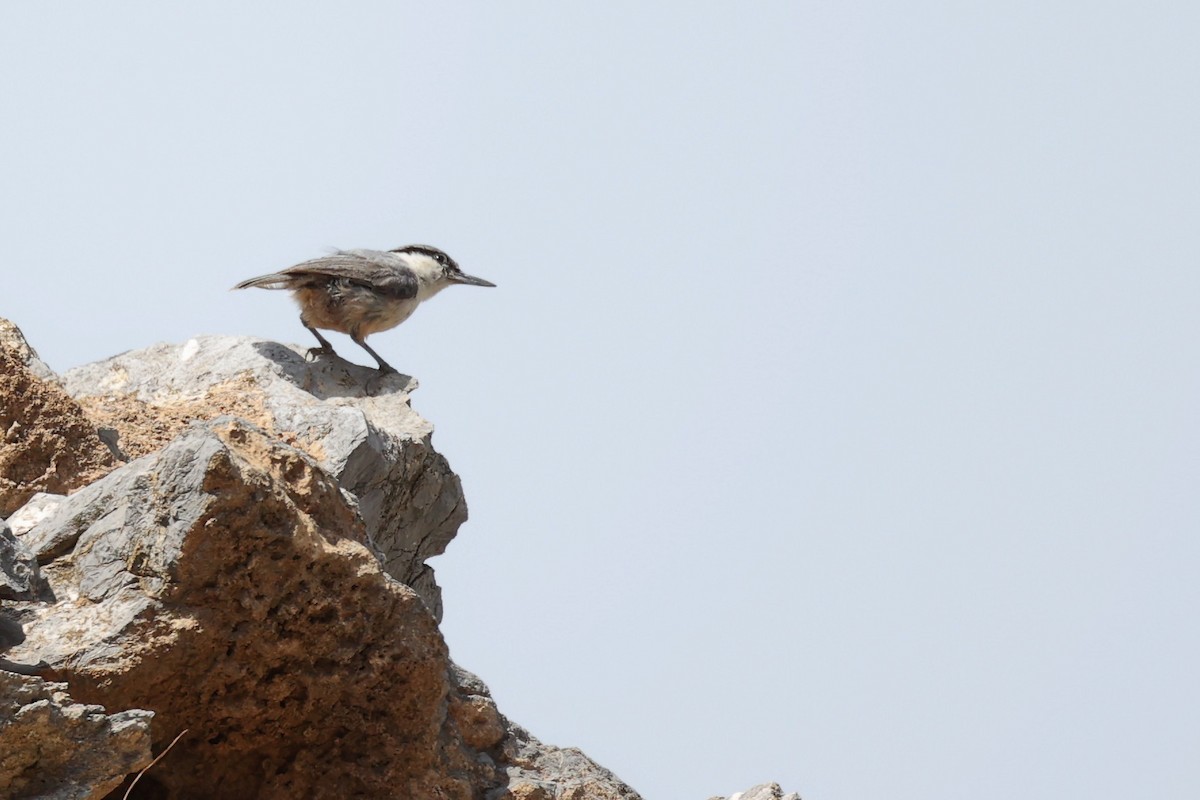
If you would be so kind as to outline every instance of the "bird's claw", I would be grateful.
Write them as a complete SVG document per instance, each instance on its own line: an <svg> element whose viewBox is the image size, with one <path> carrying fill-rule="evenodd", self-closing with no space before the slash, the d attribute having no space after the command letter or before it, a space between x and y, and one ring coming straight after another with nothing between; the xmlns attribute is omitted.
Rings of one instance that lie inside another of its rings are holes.
<svg viewBox="0 0 1200 800"><path fill-rule="evenodd" d="M305 360L311 362L322 356L336 356L336 354L332 347L319 346L310 348L306 351Z"/></svg>
<svg viewBox="0 0 1200 800"><path fill-rule="evenodd" d="M382 383L386 380L388 376L399 374L397 370L389 365L385 364L378 369L375 375L371 376L366 382L364 387L365 393L369 396L376 396L382 387Z"/></svg>

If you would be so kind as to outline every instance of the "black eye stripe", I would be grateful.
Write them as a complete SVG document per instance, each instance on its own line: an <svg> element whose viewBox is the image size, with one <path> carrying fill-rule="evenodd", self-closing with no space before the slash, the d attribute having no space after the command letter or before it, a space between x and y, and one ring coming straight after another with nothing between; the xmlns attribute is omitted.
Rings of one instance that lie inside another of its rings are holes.
<svg viewBox="0 0 1200 800"><path fill-rule="evenodd" d="M443 268L452 270L457 269L457 265L451 257L446 253L437 248L427 245L408 245L389 251L395 253L417 253L422 254L434 259Z"/></svg>

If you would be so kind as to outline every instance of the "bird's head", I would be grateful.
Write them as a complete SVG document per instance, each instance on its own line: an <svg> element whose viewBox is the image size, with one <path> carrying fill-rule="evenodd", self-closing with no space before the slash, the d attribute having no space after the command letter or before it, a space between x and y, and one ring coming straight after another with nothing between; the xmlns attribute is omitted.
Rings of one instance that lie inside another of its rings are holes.
<svg viewBox="0 0 1200 800"><path fill-rule="evenodd" d="M428 245L408 245L389 252L399 254L409 268L413 270L426 297L430 296L450 285L459 284L492 287L496 285L486 280L465 274L454 260L442 250Z"/></svg>

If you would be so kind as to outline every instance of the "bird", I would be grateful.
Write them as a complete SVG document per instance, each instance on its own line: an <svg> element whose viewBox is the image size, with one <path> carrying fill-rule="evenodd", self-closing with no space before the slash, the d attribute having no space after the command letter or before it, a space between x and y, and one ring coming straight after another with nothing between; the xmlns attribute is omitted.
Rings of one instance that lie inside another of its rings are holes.
<svg viewBox="0 0 1200 800"><path fill-rule="evenodd" d="M234 289L254 287L289 290L300 307L300 322L316 337L320 346L308 350L309 357L336 354L331 344L317 329L330 330L345 333L376 360L380 375L397 371L365 342L371 334L394 328L408 319L420 304L450 285L456 284L495 287L493 282L465 274L454 260L442 250L428 245L412 244L386 251L366 249L339 250L325 256L309 260L283 270L242 281Z"/></svg>

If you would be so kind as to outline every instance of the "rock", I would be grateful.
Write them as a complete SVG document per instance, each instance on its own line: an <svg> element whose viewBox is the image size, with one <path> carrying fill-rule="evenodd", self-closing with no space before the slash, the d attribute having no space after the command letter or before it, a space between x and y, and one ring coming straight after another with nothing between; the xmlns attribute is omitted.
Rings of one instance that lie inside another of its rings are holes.
<svg viewBox="0 0 1200 800"><path fill-rule="evenodd" d="M507 766L508 785L494 791L488 796L488 800L506 800L536 796L539 789L555 800L639 800L639 795L608 770L597 764L576 748L559 748L540 742L520 726L509 723L509 734L501 745L500 761Z"/></svg>
<svg viewBox="0 0 1200 800"><path fill-rule="evenodd" d="M13 531L0 531L0 559L9 598L0 602L0 670L17 670L25 676L0 674L23 692L51 684L62 714L30 695L2 717L44 725L44 734L7 736L0 722L0 796L122 797L121 776L146 764L151 742L161 758L134 788L132 798L488 798L638 800L635 791L578 751L544 745L502 715L483 681L452 663L436 622L441 600L424 559L441 552L467 515L458 479L430 443L431 428L408 404L415 382L400 375L375 382L384 393L367 397L362 388L376 371L329 359L307 364L298 352L270 342L205 336L181 346L161 345L69 372L63 378L91 432L106 427L108 459L133 457L54 494L26 494ZM22 789L43 741L69 765L47 772L37 788ZM62 418L36 415L20 435L45 440L62 434ZM81 719L99 739L59 749L58 741L80 742ZM135 733L147 741L140 749L115 743ZM188 733L164 756L163 750L185 728ZM144 710L105 715L101 707ZM77 764L94 763L94 778Z"/></svg>
<svg viewBox="0 0 1200 800"><path fill-rule="evenodd" d="M59 526L76 531L71 550L47 564L44 573L58 603L24 610L26 640L8 653L15 660L45 659L79 698L113 707L141 707L155 711L155 744L161 747L184 727L191 731L170 754L170 769L156 770L154 780L173 797L301 797L470 796L470 786L496 784L495 767L476 758L447 714L452 679L448 655L435 621L412 590L388 576L367 544L367 534L351 499L310 457L238 419L193 425L160 452L131 463L64 501L57 514L28 533L42 541L72 539L43 529Z"/></svg>
<svg viewBox="0 0 1200 800"><path fill-rule="evenodd" d="M455 690L450 699L449 711L467 745L479 751L486 751L498 744L508 735L507 722L500 713L488 689L478 677L452 664L452 680Z"/></svg>
<svg viewBox="0 0 1200 800"><path fill-rule="evenodd" d="M88 421L78 403L71 399L58 384L39 376L16 348L0 345L0 517L7 517L37 492L65 493L84 485L112 468L116 463L108 449L100 440L95 425Z"/></svg>
<svg viewBox="0 0 1200 800"><path fill-rule="evenodd" d="M718 797L709 798L711 800L801 800L798 793L783 794L782 789L778 783L768 783L755 786L743 792L738 792L726 798Z"/></svg>
<svg viewBox="0 0 1200 800"><path fill-rule="evenodd" d="M28 343L19 328L9 320L0 317L0 350L6 350L38 378L44 381L56 382L59 378L45 363L41 361L36 352Z"/></svg>
<svg viewBox="0 0 1200 800"><path fill-rule="evenodd" d="M64 495L41 492L37 492L22 506L11 514L7 521L14 534L19 537L53 514L64 499Z"/></svg>
<svg viewBox="0 0 1200 800"><path fill-rule="evenodd" d="M98 425L117 431L122 452L133 458L155 451L177 435L190 420L209 420L229 413L246 419L310 454L343 488L355 496L373 546L382 553L388 573L414 588L440 620L440 591L425 560L442 553L468 515L459 480L430 442L433 427L411 409L410 397L417 383L407 376L394 375L384 378L379 396L367 396L364 386L377 372L333 357L307 362L301 350L251 338L205 336L180 345L159 345L68 371L63 377L64 384Z"/></svg>
<svg viewBox="0 0 1200 800"><path fill-rule="evenodd" d="M16 675L0 670L0 798L54 798L58 800L80 800L103 797L120 784L127 774L150 764L150 711L130 710L108 715L102 706L74 704L63 683L50 683L39 678Z"/></svg>
<svg viewBox="0 0 1200 800"><path fill-rule="evenodd" d="M38 573L38 567L33 555L14 535L6 522L0 519L0 599L16 600L32 598L35 592Z"/></svg>

